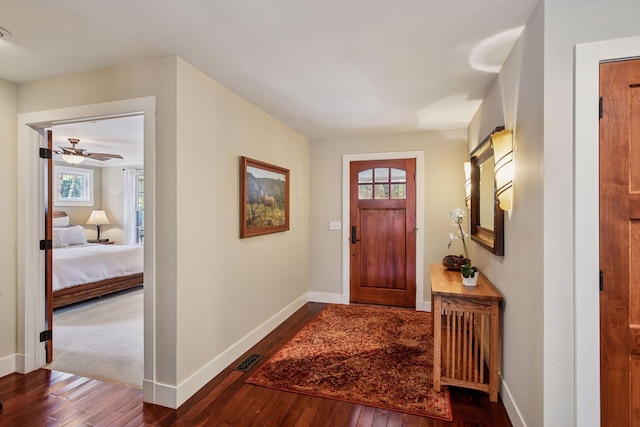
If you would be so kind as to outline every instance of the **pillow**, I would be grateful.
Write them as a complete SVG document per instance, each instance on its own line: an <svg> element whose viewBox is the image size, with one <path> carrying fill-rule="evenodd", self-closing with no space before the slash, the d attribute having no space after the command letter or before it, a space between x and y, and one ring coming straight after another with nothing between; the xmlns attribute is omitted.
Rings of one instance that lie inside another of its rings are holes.
<svg viewBox="0 0 640 427"><path fill-rule="evenodd" d="M71 246L76 245L82 245L87 244L87 240L82 226L79 225L65 228L57 228L53 230L53 247L56 248Z"/></svg>
<svg viewBox="0 0 640 427"><path fill-rule="evenodd" d="M54 228L59 227L68 227L70 223L70 220L68 216L63 216L65 217L61 217L53 218L52 220L53 226Z"/></svg>

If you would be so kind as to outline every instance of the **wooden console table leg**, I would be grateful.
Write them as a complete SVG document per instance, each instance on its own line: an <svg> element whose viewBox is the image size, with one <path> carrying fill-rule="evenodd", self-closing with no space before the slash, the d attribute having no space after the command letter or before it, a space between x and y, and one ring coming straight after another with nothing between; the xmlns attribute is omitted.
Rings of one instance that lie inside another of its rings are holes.
<svg viewBox="0 0 640 427"><path fill-rule="evenodd" d="M441 324L442 319L441 306L441 296L434 296L433 301L434 306L432 311L433 317L433 326L434 348L434 360L433 383L435 391L440 392L441 390L441 374L442 362L441 335L442 331Z"/></svg>
<svg viewBox="0 0 640 427"><path fill-rule="evenodd" d="M490 402L498 402L498 369L499 347L499 301L492 301L491 306L490 333L490 364L489 368L490 382Z"/></svg>

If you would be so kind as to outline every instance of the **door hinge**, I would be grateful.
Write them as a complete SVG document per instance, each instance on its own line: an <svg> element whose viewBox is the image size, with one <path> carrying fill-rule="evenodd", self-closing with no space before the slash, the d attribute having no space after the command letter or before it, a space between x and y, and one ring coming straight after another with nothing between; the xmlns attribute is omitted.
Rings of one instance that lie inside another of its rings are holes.
<svg viewBox="0 0 640 427"><path fill-rule="evenodd" d="M40 240L40 250L44 250L53 249L53 244L51 239L47 239L49 240Z"/></svg>
<svg viewBox="0 0 640 427"><path fill-rule="evenodd" d="M603 118L603 97L600 97L599 100L599 117L600 119Z"/></svg>
<svg viewBox="0 0 640 427"><path fill-rule="evenodd" d="M52 330L45 330L40 333L40 342L43 342L48 341L52 339Z"/></svg>
<svg viewBox="0 0 640 427"><path fill-rule="evenodd" d="M43 159L51 159L53 154L53 152L51 149L47 148L42 148L42 146L39 150L39 157Z"/></svg>
<svg viewBox="0 0 640 427"><path fill-rule="evenodd" d="M603 291L603 285L604 287L603 278L603 272L604 271L600 270L599 277L599 290L602 291Z"/></svg>

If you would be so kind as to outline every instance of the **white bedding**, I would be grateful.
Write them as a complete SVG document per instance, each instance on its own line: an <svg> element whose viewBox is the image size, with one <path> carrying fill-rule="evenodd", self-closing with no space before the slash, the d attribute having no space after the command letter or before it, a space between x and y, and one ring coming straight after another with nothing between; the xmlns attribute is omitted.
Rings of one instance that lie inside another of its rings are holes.
<svg viewBox="0 0 640 427"><path fill-rule="evenodd" d="M121 277L143 272L143 246L138 246L87 244L53 249L53 291L116 277Z"/></svg>

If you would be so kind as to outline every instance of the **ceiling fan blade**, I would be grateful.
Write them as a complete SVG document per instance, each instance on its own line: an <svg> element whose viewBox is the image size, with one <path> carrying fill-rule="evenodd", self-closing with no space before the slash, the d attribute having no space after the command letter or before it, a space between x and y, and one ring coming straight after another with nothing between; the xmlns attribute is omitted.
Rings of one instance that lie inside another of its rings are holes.
<svg viewBox="0 0 640 427"><path fill-rule="evenodd" d="M69 147L60 147L58 148L62 149L65 154L78 155L83 155L84 149Z"/></svg>
<svg viewBox="0 0 640 427"><path fill-rule="evenodd" d="M92 159L99 160L107 160L112 158L117 159L122 159L124 158L120 155L116 154L100 153L85 153L84 156Z"/></svg>

